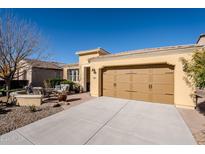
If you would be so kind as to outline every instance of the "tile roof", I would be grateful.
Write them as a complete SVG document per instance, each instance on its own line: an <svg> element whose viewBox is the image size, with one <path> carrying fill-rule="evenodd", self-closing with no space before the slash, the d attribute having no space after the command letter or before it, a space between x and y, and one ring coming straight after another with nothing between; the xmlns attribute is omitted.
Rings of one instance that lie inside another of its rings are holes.
<svg viewBox="0 0 205 154"><path fill-rule="evenodd" d="M53 69L57 69L61 70L62 68L65 64L56 62L51 62L38 60L32 59L26 59L27 62L32 65L32 67L38 68Z"/></svg>
<svg viewBox="0 0 205 154"><path fill-rule="evenodd" d="M66 64L62 67L78 67L80 65L78 63L75 63L71 64Z"/></svg>

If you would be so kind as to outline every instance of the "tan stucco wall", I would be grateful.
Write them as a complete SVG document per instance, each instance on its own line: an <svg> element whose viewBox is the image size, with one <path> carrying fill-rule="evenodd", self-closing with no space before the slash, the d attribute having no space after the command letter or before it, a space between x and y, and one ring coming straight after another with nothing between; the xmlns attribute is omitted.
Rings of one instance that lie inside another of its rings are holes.
<svg viewBox="0 0 205 154"><path fill-rule="evenodd" d="M100 53L89 53L91 54L87 54L81 55L79 57L79 77L80 75L79 79L79 83L82 85L84 91L86 91L86 84L85 82L86 78L85 73L85 69L86 67L90 67L90 64L88 60L91 58L100 56Z"/></svg>
<svg viewBox="0 0 205 154"><path fill-rule="evenodd" d="M32 81L32 69L30 65L28 65L30 64L26 65L26 67L19 70L19 73L23 75L19 76L18 80L19 79L20 80L24 80L24 75L22 74L25 70L26 72L25 78L26 77L25 79L28 80L29 83L33 82Z"/></svg>
<svg viewBox="0 0 205 154"><path fill-rule="evenodd" d="M31 83L32 79L32 69L30 68L31 69L26 70L28 69L25 69L26 73L26 80L30 81L28 82ZM24 80L24 75L23 75L19 77L19 80ZM22 71L21 70L21 72L22 72Z"/></svg>
<svg viewBox="0 0 205 154"><path fill-rule="evenodd" d="M67 79L66 80L68 79L68 76L67 72L69 68L65 67L64 69L63 67L63 79Z"/></svg>
<svg viewBox="0 0 205 154"><path fill-rule="evenodd" d="M76 53L79 57L79 82L83 89L83 91L84 91L88 90L86 88L86 79L87 81L86 71L90 70L90 75L92 70L87 68L91 66L90 65L89 59L91 58L98 57L104 55L110 54L110 53L101 48L98 48L96 49L89 50L77 52Z"/></svg>
<svg viewBox="0 0 205 154"><path fill-rule="evenodd" d="M102 58L98 60L91 60L90 64L91 68L96 70L96 74L94 74L91 70L91 95L94 96L100 96L101 94L101 70L103 67L114 66L127 65L148 64L152 64L165 63L176 66L175 67L174 76L174 102L176 106L191 107L192 109L195 105L193 98L190 96L193 92L193 89L187 85L187 84L184 79L185 77L185 73L183 72L181 60L180 60L182 57L188 59L190 58L194 50L194 48L189 48L187 49L173 50L154 53L137 54L133 55L123 56L108 58Z"/></svg>

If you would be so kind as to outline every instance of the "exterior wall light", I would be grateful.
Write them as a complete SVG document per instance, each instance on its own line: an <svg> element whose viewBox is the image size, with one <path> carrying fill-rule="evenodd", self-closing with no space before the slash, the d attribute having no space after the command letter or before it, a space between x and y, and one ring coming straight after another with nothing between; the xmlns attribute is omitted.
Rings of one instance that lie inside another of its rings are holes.
<svg viewBox="0 0 205 154"><path fill-rule="evenodd" d="M93 68L92 67L92 71L95 75L96 74L96 70Z"/></svg>

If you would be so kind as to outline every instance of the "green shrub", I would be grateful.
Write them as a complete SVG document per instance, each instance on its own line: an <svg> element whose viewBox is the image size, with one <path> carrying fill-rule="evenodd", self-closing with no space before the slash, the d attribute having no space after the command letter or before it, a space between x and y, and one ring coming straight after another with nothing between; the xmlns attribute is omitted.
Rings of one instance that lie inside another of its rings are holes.
<svg viewBox="0 0 205 154"><path fill-rule="evenodd" d="M0 91L5 91L5 89L4 88L0 88Z"/></svg>
<svg viewBox="0 0 205 154"><path fill-rule="evenodd" d="M63 79L55 78L57 79L52 79L51 78L50 83L53 88L57 85L60 85L61 82L65 80Z"/></svg>
<svg viewBox="0 0 205 154"><path fill-rule="evenodd" d="M73 91L76 91L74 92L79 93L81 89L81 85L77 83L74 83L72 89L73 87Z"/></svg>
<svg viewBox="0 0 205 154"><path fill-rule="evenodd" d="M73 85L74 83L74 82L69 80L65 80L60 82L62 84L68 84Z"/></svg>
<svg viewBox="0 0 205 154"><path fill-rule="evenodd" d="M55 79L49 79L44 81L44 86L48 88L51 88L49 87L54 88L55 88L56 85L61 85L59 84L63 81L65 81L65 79L53 78Z"/></svg>
<svg viewBox="0 0 205 154"><path fill-rule="evenodd" d="M51 85L50 80L44 80L43 83L45 88L51 88Z"/></svg>
<svg viewBox="0 0 205 154"><path fill-rule="evenodd" d="M204 48L200 50L196 50L194 54L193 54L191 59L189 60L182 58L183 69L187 76L187 83L188 83L193 86L200 88L205 88L205 50Z"/></svg>
<svg viewBox="0 0 205 154"><path fill-rule="evenodd" d="M72 81L68 80L65 80L60 83L62 84L69 84L70 86L70 90L73 90L73 85L76 84Z"/></svg>
<svg viewBox="0 0 205 154"><path fill-rule="evenodd" d="M71 91L75 91L76 87L77 82L76 84L75 82L68 80L64 80L66 81L62 81L61 84L69 84L70 85L70 89Z"/></svg>
<svg viewBox="0 0 205 154"><path fill-rule="evenodd" d="M54 78L56 79L49 79L44 81L44 86L47 88L55 88L56 85L65 84L69 84L70 86L70 90L72 91L76 91L74 92L79 93L80 92L80 88L81 88L80 84L74 82L69 80Z"/></svg>
<svg viewBox="0 0 205 154"><path fill-rule="evenodd" d="M35 105L30 105L32 106L29 106L30 111L32 112L36 112L37 110Z"/></svg>

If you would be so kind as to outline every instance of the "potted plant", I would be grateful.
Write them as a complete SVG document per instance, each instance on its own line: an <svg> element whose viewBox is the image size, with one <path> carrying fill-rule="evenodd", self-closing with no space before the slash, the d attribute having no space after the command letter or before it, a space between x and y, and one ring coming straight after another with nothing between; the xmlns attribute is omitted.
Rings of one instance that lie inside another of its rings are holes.
<svg viewBox="0 0 205 154"><path fill-rule="evenodd" d="M66 101L67 99L67 93L65 92L61 92L63 93L59 93L58 97L58 101L61 102L62 101Z"/></svg>
<svg viewBox="0 0 205 154"><path fill-rule="evenodd" d="M75 92L76 93L80 93L81 89L81 88L80 84L76 83L74 84L73 85L73 89Z"/></svg>

